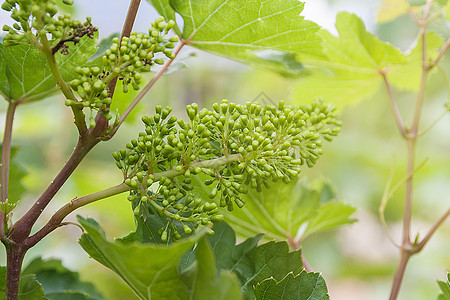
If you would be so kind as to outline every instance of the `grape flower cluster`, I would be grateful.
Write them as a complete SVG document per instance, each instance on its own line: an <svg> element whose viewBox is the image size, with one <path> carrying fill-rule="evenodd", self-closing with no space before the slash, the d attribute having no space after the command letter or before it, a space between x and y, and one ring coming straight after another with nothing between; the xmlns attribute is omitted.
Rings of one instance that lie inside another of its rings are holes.
<svg viewBox="0 0 450 300"><path fill-rule="evenodd" d="M102 113L108 120L112 118L109 108L112 100L108 88L108 83L115 77L122 81L123 91L124 93L128 92L130 84L134 90L138 90L142 79L141 73L150 71L151 66L158 64L163 64L164 60L161 55L171 59L173 58L172 50L178 40L176 36L165 38L169 31L175 25L175 21L168 21L166 24L163 17L159 17L153 22L148 34L132 32L130 37L123 37L121 41L117 38L112 39L112 44L102 57L103 67L78 67L74 70L80 75L69 83L70 87L78 94L81 100L77 101L71 100L66 100L66 105L71 106L89 107L92 110L96 110ZM95 126L95 122L91 122L91 126Z"/></svg>
<svg viewBox="0 0 450 300"><path fill-rule="evenodd" d="M197 226L209 225L224 218L219 209L225 207L231 211L236 206L241 207L245 204L240 195L247 193L249 188L261 191L263 187L270 188L270 182L282 181L288 183L299 175L302 165L313 166L322 153L322 142L331 140L340 130L341 122L336 119L335 108L320 101L298 107L285 106L282 101L276 106L253 103L237 104L223 100L221 104L215 103L212 111L205 109L199 110L197 104L188 105L186 109L188 120L178 119L174 116L169 117L172 108L157 106L155 116L141 118L146 128L122 150L112 153L118 168L122 170L125 182L130 188L129 201L139 201L138 213L143 207L167 220L167 226L159 231L163 240L180 238L180 233L176 229L182 227L185 233L189 233Z"/></svg>
<svg viewBox="0 0 450 300"><path fill-rule="evenodd" d="M57 14L57 8L55 0L6 0L2 5L2 9L11 12L11 18L17 21L12 26L4 25L3 30L8 32L4 37L3 42L5 46L11 46L16 45L22 42L29 42L35 45L39 45L39 36L49 34L53 37L51 41L53 54L59 51L64 54L68 54L68 47L67 43L71 42L75 44L79 42L81 37L86 36L93 38L93 35L98 29L92 25L89 17L84 23L78 20L74 20L68 15L61 15ZM62 0L65 5L72 5L73 0Z"/></svg>

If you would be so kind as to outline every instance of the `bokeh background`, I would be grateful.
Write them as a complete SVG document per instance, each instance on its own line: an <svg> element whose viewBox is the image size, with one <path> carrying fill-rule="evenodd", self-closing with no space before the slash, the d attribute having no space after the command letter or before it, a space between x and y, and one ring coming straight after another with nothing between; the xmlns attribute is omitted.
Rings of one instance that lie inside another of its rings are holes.
<svg viewBox="0 0 450 300"><path fill-rule="evenodd" d="M389 241L378 220L378 206L394 160L396 160L395 180L400 180L404 172L406 148L396 129L385 91L381 89L374 96L352 105L342 107L341 115L344 125L342 132L333 142L325 146L325 153L315 168L304 172L305 177L330 179L341 199L357 208L356 216L358 222L339 230L314 236L305 240L303 247L305 256L313 270L322 272L327 282L331 298L336 300L387 299L398 258L398 251ZM184 105L194 102L207 106L222 99L238 102L243 102L265 97L273 101L284 100L292 105L302 100L292 98L292 90L298 80L290 79L262 70L258 70L189 48L184 50L181 58L187 67L163 77L145 98L131 119L110 142L100 144L90 153L44 213L42 223L62 205L74 198L106 188L121 181L121 173L115 166L111 153L121 148L143 128L139 119L142 114L153 114L153 105L171 105L177 115L184 115ZM54 177L75 145L77 136L70 110L65 107L62 97L57 95L43 101L19 107L14 125L13 145L20 147L16 158L27 173L24 181L27 191L14 214L18 217ZM418 148L418 162L430 158L424 168L417 174L414 201L413 230L424 235L432 223L450 204L450 115L446 117L424 137ZM74 226L66 226L55 232L27 254L26 262L37 256L61 258L66 267L79 271L83 279L95 282L107 299L137 299L117 276L88 257L76 242L82 232ZM339 11L354 12L364 20L368 30L403 50L407 51L417 35L417 27L405 16L388 24L376 25L377 0L306 0L304 16L334 33L335 14ZM421 254L413 257L407 269L399 299L435 299L439 291L436 280L443 280L450 267L450 222L447 220ZM109 237L122 237L134 229L131 207L124 194L104 200L79 210L78 214L95 218L105 229ZM93 23L99 27L101 39L120 31L128 6L128 1L92 0L76 0L72 11L80 20L91 15ZM441 114L448 99L448 80L443 74L449 75L450 59L448 54L443 61L442 70L431 75L423 121L427 125ZM395 239L400 240L403 194L400 190L387 206L386 215ZM157 14L146 1L142 1L135 27L135 31L146 31ZM399 104L406 117L410 116L415 94L398 93ZM0 101L0 123L4 123L6 104ZM1 10L0 15L1 24L10 23L8 14ZM0 253L1 262L5 263L4 253Z"/></svg>

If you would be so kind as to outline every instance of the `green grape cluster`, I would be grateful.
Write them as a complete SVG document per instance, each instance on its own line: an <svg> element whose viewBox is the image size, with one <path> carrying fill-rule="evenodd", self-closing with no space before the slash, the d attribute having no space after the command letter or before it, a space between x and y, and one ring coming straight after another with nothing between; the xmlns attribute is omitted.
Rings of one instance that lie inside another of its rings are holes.
<svg viewBox="0 0 450 300"><path fill-rule="evenodd" d="M141 73L150 71L151 67L156 64L163 64L164 60L159 54L171 59L173 58L172 50L178 40L176 36L168 38L166 36L171 28L175 25L174 21L164 22L164 17L160 17L153 22L148 34L132 32L130 37L123 37L121 42L117 37L113 39L112 44L102 57L103 67L79 67L75 70L80 76L69 83L73 90L77 92L81 99L80 101L67 100L65 105L72 106L79 106L88 107L92 110L100 111L109 121L112 117L109 113L109 107L111 103L111 98L107 87L109 82L116 77L123 82L123 92L128 93L130 83L134 90L138 90L142 81L142 77Z"/></svg>
<svg viewBox="0 0 450 300"><path fill-rule="evenodd" d="M169 117L172 108L156 106L156 114L152 117L142 117L146 132L141 132L137 138L126 145L126 149L112 153L118 167L122 170L126 184L132 189L128 200L133 201L139 200L152 213L157 213L168 220L168 226L161 231L162 237L167 237L167 231L175 230L174 222L181 222L188 233L193 227L223 220L218 207L225 207L231 211L236 204L239 208L245 204L240 195L247 193L249 188L261 191L263 187L270 188L270 182L280 180L287 183L298 176L302 165L313 166L322 153L322 141L331 139L339 133L341 124L336 118L335 108L320 101L298 107L285 106L283 102L276 106L251 103L240 105L223 100L221 104L214 104L212 111L205 109L199 110L197 104L188 105L186 109L188 120L178 119L174 116ZM208 192L209 201L203 201L195 190L201 181Z"/></svg>
<svg viewBox="0 0 450 300"><path fill-rule="evenodd" d="M121 44L117 38L113 39L113 43L102 58L104 66L121 73L119 79L123 81L123 86L124 92L128 92L128 85L131 84L134 90L138 90L142 79L141 72L148 72L153 64L164 64L164 59L161 57L156 57L157 53L162 53L166 57L170 59L174 58L172 51L179 37L174 36L166 39L167 33L174 27L175 22L171 20L165 23L163 17L159 17L153 22L148 34L134 32L128 37L123 37Z"/></svg>
<svg viewBox="0 0 450 300"><path fill-rule="evenodd" d="M74 20L68 15L57 15L57 8L54 0L7 0L2 4L2 9L11 12L11 18L17 22L12 27L5 25L2 30L9 32L4 36L4 46L10 46L15 45L21 42L39 43L37 37L41 34L51 34L52 38L52 49L53 53L60 51L64 54L68 54L68 42L78 43L81 37L86 36L92 37L97 28L92 25L89 17L84 24L78 20ZM64 0L63 3L70 5L74 2L71 0Z"/></svg>

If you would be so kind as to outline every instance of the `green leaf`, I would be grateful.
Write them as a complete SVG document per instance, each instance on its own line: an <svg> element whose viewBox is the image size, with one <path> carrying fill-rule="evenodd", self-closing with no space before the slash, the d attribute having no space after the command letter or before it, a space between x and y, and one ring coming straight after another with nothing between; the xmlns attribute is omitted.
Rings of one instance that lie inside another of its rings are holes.
<svg viewBox="0 0 450 300"><path fill-rule="evenodd" d="M19 201L22 195L26 190L22 183L22 179L24 178L27 173L24 169L14 158L18 150L18 147L11 147L10 164L9 184L8 195L8 201L1 205L1 211L8 213L12 211L15 207ZM2 145L0 145L0 151L2 151ZM1 165L0 168L1 171Z"/></svg>
<svg viewBox="0 0 450 300"><path fill-rule="evenodd" d="M239 260L233 270L237 273L241 280L242 286L242 290L247 299L253 298L253 286L267 278L275 278L276 280L280 280L290 272L297 274L303 269L301 254L300 250L292 252L289 252L289 247L286 242L276 242L272 241L262 245L251 251L243 258Z"/></svg>
<svg viewBox="0 0 450 300"><path fill-rule="evenodd" d="M299 16L303 9L304 4L296 0L281 1L277 0L260 1L248 0L243 1L221 0L170 0L171 7L184 19L183 37L190 46L249 64L265 67L269 63L262 57L258 57L257 53L264 50L288 51L301 55L317 55L321 53L320 38L315 34L319 29L318 25Z"/></svg>
<svg viewBox="0 0 450 300"><path fill-rule="evenodd" d="M292 98L297 102L311 102L317 97L340 104L346 104L358 101L374 94L383 83L383 72L391 84L398 88L413 91L418 91L422 71L421 60L421 39L417 41L415 48L407 55L388 43L380 40L367 31L361 19L352 14L342 12L337 15L336 28L340 37L333 36L323 29L319 32L323 39L324 52L327 58L316 57L306 61L307 63L321 67L311 71L312 75L299 83L295 88ZM435 58L442 43L442 39L436 33L428 33L426 51L428 60Z"/></svg>
<svg viewBox="0 0 450 300"><path fill-rule="evenodd" d="M442 292L443 293L438 296L438 300L450 300L450 273L447 273L447 282L441 281L437 281L438 284Z"/></svg>
<svg viewBox="0 0 450 300"><path fill-rule="evenodd" d="M278 280L282 280L288 273L292 272L296 274L300 273L303 268L301 256L301 251L289 252L289 248L286 242L271 242L258 246L257 244L261 237L261 235L251 238L236 246L236 239L234 231L225 223L216 223L213 228L215 235L207 238L214 252L216 259L217 269L230 271L235 273L241 284L243 294L245 299L254 299L253 286L266 279L272 277ZM185 254L180 265L181 270L188 270L195 260L192 251Z"/></svg>
<svg viewBox="0 0 450 300"><path fill-rule="evenodd" d="M328 300L329 296L327 290L326 284L322 276L318 273L308 273L304 271L297 275L290 273L282 280L278 282L273 278L269 278L256 285L255 290L256 300L307 300L311 299L318 300Z"/></svg>
<svg viewBox="0 0 450 300"><path fill-rule="evenodd" d="M298 77L304 75L305 68L297 59L295 53L290 52L286 52L275 50L264 50L260 51L255 51L254 53L257 57L261 59L260 66L277 73L279 73L284 76L293 78Z"/></svg>
<svg viewBox="0 0 450 300"><path fill-rule="evenodd" d="M202 238L196 247L195 253L196 263L191 266L185 276L190 279L190 299L200 300L219 299L227 300L228 299L242 299L240 286L234 274L228 271L222 270L217 273L215 262L214 254L210 245L206 239Z"/></svg>
<svg viewBox="0 0 450 300"><path fill-rule="evenodd" d="M107 240L104 232L97 222L92 219L85 219L80 216L76 217L86 231L80 238L79 243L90 256L119 275L135 293L141 299L186 299L187 293L180 280L177 270L177 266L182 256L187 250L191 249L194 244L204 232L200 232L187 239L181 240L168 246L151 244L128 244L125 246L121 243L112 243Z"/></svg>
<svg viewBox="0 0 450 300"><path fill-rule="evenodd" d="M69 270L63 266L60 260L55 259L43 260L38 257L29 263L27 267L22 271L22 275L35 274L36 278L42 285L46 298L51 299L83 299L96 300L104 299L100 293L96 289L93 284L81 281L78 273Z"/></svg>
<svg viewBox="0 0 450 300"><path fill-rule="evenodd" d="M0 93L5 99L10 93L10 89L8 79L6 73L6 69L7 67L5 59L5 51L3 46L4 45L0 43Z"/></svg>
<svg viewBox="0 0 450 300"><path fill-rule="evenodd" d="M273 183L271 189L266 189L259 193L251 190L243 198L246 202L245 206L230 212L223 210L227 222L243 237L251 237L263 231L267 239L275 239L279 241L284 241L291 237L298 241L303 240L309 235L326 230L331 230L343 225L355 222L351 217L355 210L352 206L336 201L334 191L329 184L321 180L310 181L304 180L287 184L281 183Z"/></svg>
<svg viewBox="0 0 450 300"><path fill-rule="evenodd" d="M30 274L21 276L19 286L19 293L18 300L45 300L44 293L43 289L41 285L36 279L35 274ZM5 299L6 272L6 267L0 267L0 299Z"/></svg>
<svg viewBox="0 0 450 300"><path fill-rule="evenodd" d="M174 20L175 22L175 12L172 8L169 3L169 0L147 0L155 9L157 12L167 20ZM177 24L173 29L177 34L177 35L181 35L181 32Z"/></svg>
<svg viewBox="0 0 450 300"><path fill-rule="evenodd" d="M28 101L34 101L42 99L57 91L56 83L47 65L45 57L42 52L31 45L21 44L16 46L8 47L4 49L4 61L6 64L6 77L8 81L9 89L4 86L4 78L0 78L0 87L2 92L7 98L16 100L21 99ZM86 36L82 38L78 44L74 45L69 45L69 55L64 55L59 52L55 54L55 59L59 67L61 74L65 81L70 81L77 75L74 71L75 67L82 65L87 61L90 56L96 52L96 45L98 33L95 33L95 37L91 39Z"/></svg>
<svg viewBox="0 0 450 300"><path fill-rule="evenodd" d="M302 239L303 239L312 234L333 229L343 225L352 223L356 220L350 218L356 209L352 207L341 202L333 202L335 201L324 204L320 207L316 213L315 216L311 217L305 231L302 235Z"/></svg>
<svg viewBox="0 0 450 300"><path fill-rule="evenodd" d="M216 265L219 270L232 270L237 263L251 251L257 248L258 241L263 237L263 234L259 234L254 237L249 238L236 246L236 235L232 228L226 222L221 222L214 224L213 229L215 234L211 236L207 236L207 239L213 249L216 260ZM192 249L184 255L180 263L180 267L182 271L195 262L195 253Z"/></svg>
<svg viewBox="0 0 450 300"><path fill-rule="evenodd" d="M407 0L382 0L379 6L379 7L377 15L377 19L379 23L386 23L391 21L395 19L399 16L408 12L410 6Z"/></svg>
<svg viewBox="0 0 450 300"><path fill-rule="evenodd" d="M321 30L319 34L322 38L326 58L315 58L308 62L315 65L325 67L325 72L322 68L316 71L309 77L296 86L294 93L295 101L309 102L318 97L323 97L327 101L332 101L340 103L347 103L356 101L369 96L375 92L382 81L381 71L387 73L407 62L406 56L393 46L378 39L367 31L361 19L353 14L342 12L337 15L336 28L340 37L335 37L325 30Z"/></svg>

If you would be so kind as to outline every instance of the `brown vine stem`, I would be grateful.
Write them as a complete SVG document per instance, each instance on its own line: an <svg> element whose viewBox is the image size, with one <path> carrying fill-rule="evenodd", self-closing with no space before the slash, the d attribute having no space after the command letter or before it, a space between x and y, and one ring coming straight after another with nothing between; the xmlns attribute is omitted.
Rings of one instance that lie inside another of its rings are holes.
<svg viewBox="0 0 450 300"><path fill-rule="evenodd" d="M427 0L422 18L418 22L420 31L421 41L422 58L421 62L422 66L422 71L419 89L417 96L413 119L411 128L407 130L405 139L407 143L407 174L413 174L415 161L416 144L419 137L418 129L420 124L420 120L422 113L426 85L430 68L427 61L426 42L427 26L432 0ZM411 230L412 208L413 180L413 175L406 181L404 205L403 222L402 241L401 246L400 261L395 274L390 295L389 300L396 300L399 292L409 258L417 252L416 246L411 244Z"/></svg>
<svg viewBox="0 0 450 300"><path fill-rule="evenodd" d="M397 272L395 277L393 283L389 300L393 300L397 299L398 295L404 275L404 273L406 269L407 264L412 254L410 252L402 250L399 264L397 268Z"/></svg>
<svg viewBox="0 0 450 300"><path fill-rule="evenodd" d="M9 181L10 163L11 149L12 131L15 112L18 104L16 101L10 100L8 106L6 116L4 132L3 140L2 145L1 170L1 203L5 202L8 198ZM5 227L6 219L2 212L0 215L0 237L3 238L5 234Z"/></svg>
<svg viewBox="0 0 450 300"><path fill-rule="evenodd" d="M422 240L417 246L414 251L416 252L414 253L420 252L425 246L428 242L432 236L443 222L450 216L450 207L438 220L430 229L426 235Z"/></svg>
<svg viewBox="0 0 450 300"><path fill-rule="evenodd" d="M10 238L17 243L20 243L28 237L34 224L42 212L62 186L67 180L86 155L100 140L91 138L89 139L80 139L71 156L57 175L47 188L24 216L15 223L9 235Z"/></svg>

